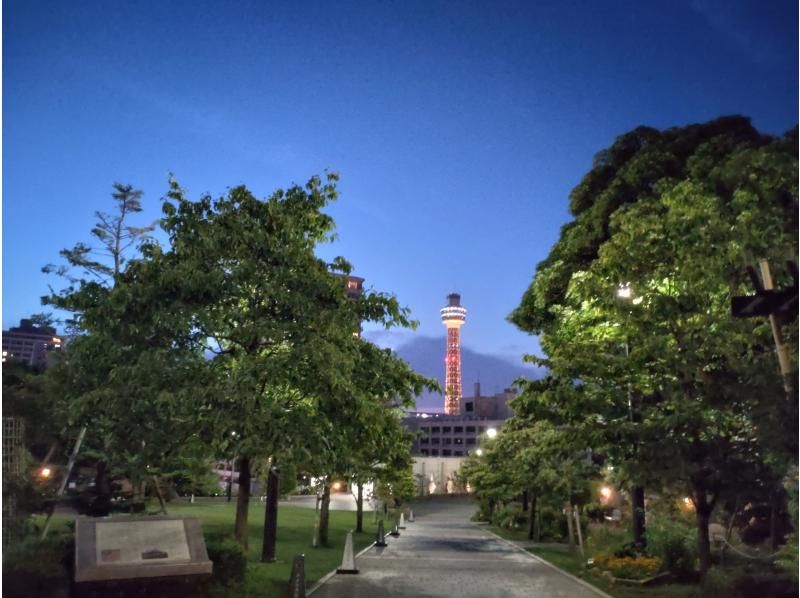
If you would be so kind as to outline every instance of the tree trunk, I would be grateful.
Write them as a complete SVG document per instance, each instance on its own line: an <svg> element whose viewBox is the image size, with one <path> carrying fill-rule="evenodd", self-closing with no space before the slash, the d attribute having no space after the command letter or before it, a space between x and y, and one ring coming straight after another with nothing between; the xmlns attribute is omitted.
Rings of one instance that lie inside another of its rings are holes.
<svg viewBox="0 0 800 598"><path fill-rule="evenodd" d="M536 497L534 494L531 499L530 518L529 516L528 540L533 540L534 536L535 525L536 507Z"/></svg>
<svg viewBox="0 0 800 598"><path fill-rule="evenodd" d="M777 551L779 546L778 529L778 515L780 507L780 503L779 500L780 496L777 492L773 492L771 496L770 513L770 527L771 549L773 552Z"/></svg>
<svg viewBox="0 0 800 598"><path fill-rule="evenodd" d="M268 472L266 495L265 518L263 532L263 538L261 562L274 562L276 559L276 548L277 520L279 493L279 483L280 479L274 456Z"/></svg>
<svg viewBox="0 0 800 598"><path fill-rule="evenodd" d="M360 480L357 484L357 495L356 502L357 510L356 533L363 533L363 484Z"/></svg>
<svg viewBox="0 0 800 598"><path fill-rule="evenodd" d="M709 533L710 511L705 500L696 501L696 517L698 536L698 551L700 571L702 577L710 566L710 548Z"/></svg>
<svg viewBox="0 0 800 598"><path fill-rule="evenodd" d="M529 503L528 496L528 491L524 490L522 494L522 511L524 512L528 510L528 501Z"/></svg>
<svg viewBox="0 0 800 598"><path fill-rule="evenodd" d="M330 491L330 481L326 480L323 491L320 514L319 537L319 544L324 546L328 545L329 519Z"/></svg>
<svg viewBox="0 0 800 598"><path fill-rule="evenodd" d="M633 528L634 542L636 546L642 549L646 548L645 507L645 495L643 486L633 486L632 491L633 521Z"/></svg>
<svg viewBox="0 0 800 598"><path fill-rule="evenodd" d="M535 535L534 539L537 543L541 541L541 532L542 524L541 509L536 510L536 519L537 517Z"/></svg>
<svg viewBox="0 0 800 598"><path fill-rule="evenodd" d="M239 461L240 465L240 473L238 481L239 488L236 508L235 531L235 537L246 551L248 547L248 515L250 492L251 473L250 470L250 457L241 457Z"/></svg>
<svg viewBox="0 0 800 598"><path fill-rule="evenodd" d="M233 480L234 466L235 460L229 460L229 467L226 492L227 498L227 502L231 502L232 498L232 486Z"/></svg>
<svg viewBox="0 0 800 598"><path fill-rule="evenodd" d="M575 544L574 538L573 523L572 508L571 504L566 504L565 510L567 521L568 535L568 539L569 549L570 553L574 552L574 548Z"/></svg>
<svg viewBox="0 0 800 598"><path fill-rule="evenodd" d="M95 516L106 516L110 514L112 502L112 494L108 464L104 461L99 461L96 466L95 483L95 490L96 496L92 506L92 514Z"/></svg>

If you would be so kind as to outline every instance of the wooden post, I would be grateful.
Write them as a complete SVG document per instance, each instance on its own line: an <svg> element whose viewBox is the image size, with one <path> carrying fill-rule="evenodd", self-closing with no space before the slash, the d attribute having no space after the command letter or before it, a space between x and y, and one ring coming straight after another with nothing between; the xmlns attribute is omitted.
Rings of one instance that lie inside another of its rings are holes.
<svg viewBox="0 0 800 598"><path fill-rule="evenodd" d="M575 544L574 539L573 525L572 506L568 502L565 508L565 512L567 520L568 533L568 537L569 549L573 553Z"/></svg>
<svg viewBox="0 0 800 598"><path fill-rule="evenodd" d="M162 513L167 516L168 514L165 501L156 475L152 476Z"/></svg>
<svg viewBox="0 0 800 598"><path fill-rule="evenodd" d="M771 314L769 317L776 349L780 369L784 383L784 388L787 393L787 399L791 394L791 369L789 357L788 348L784 341L777 315ZM768 261L762 258L759 263L764 290L773 290L774 286Z"/></svg>
<svg viewBox="0 0 800 598"><path fill-rule="evenodd" d="M71 472L73 468L88 427L83 427L80 432L68 461L67 468L56 496L56 501L64 494ZM49 530L50 523L55 507L55 501L48 513L44 528L42 532L41 539L45 538Z"/></svg>
<svg viewBox="0 0 800 598"><path fill-rule="evenodd" d="M586 557L585 556L582 538L582 534L580 524L580 517L578 508L573 508L573 512L575 521L578 540L579 548L582 556Z"/></svg>

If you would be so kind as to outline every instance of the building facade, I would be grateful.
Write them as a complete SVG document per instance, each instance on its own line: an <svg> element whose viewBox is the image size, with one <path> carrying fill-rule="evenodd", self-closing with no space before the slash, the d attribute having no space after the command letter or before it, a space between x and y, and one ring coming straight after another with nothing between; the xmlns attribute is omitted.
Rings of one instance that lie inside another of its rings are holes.
<svg viewBox="0 0 800 598"><path fill-rule="evenodd" d="M19 327L12 327L8 330L3 330L2 341L2 362L13 361L19 361L37 369L44 369L48 366L54 351L60 350L62 346L62 339L56 333L54 328L46 326L36 326L30 319L22 319Z"/></svg>
<svg viewBox="0 0 800 598"><path fill-rule="evenodd" d="M504 421L513 415L509 402L517 395L513 389L506 389L501 393L490 396L482 396L480 392L480 384L476 382L474 397L464 397L461 403L461 414L451 415L443 413L419 412L409 412L404 419L404 426L411 431L416 433L412 448L412 455L427 457L466 457L480 446L482 439L502 428Z"/></svg>

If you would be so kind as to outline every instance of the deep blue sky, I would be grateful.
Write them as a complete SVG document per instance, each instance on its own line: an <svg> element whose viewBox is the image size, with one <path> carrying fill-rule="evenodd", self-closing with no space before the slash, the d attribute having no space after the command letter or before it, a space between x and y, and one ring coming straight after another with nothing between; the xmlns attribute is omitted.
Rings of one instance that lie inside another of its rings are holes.
<svg viewBox="0 0 800 598"><path fill-rule="evenodd" d="M88 237L95 209L109 210L112 182L132 183L145 191L143 222L157 218L170 171L194 196L245 183L260 197L328 168L341 173L341 200L331 209L341 240L323 255L344 254L373 288L395 292L421 322L420 335L443 335L437 314L448 292L459 291L470 314L462 342L476 350L517 360L534 342L505 321L567 219L567 193L590 167L593 155L622 133L641 124L664 128L736 113L749 115L760 130L780 134L798 122L797 4L794 0L618 2L322 2L89 2L39 2L3 1L3 327L37 311L48 282L39 267L57 260L58 250Z"/></svg>

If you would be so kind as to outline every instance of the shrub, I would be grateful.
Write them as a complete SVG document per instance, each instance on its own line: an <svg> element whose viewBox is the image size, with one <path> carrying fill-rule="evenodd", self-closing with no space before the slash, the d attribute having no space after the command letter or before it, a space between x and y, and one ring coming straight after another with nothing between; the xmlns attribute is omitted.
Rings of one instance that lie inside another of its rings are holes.
<svg viewBox="0 0 800 598"><path fill-rule="evenodd" d="M208 555L213 564L212 584L217 586L234 587L240 586L244 581L246 573L247 563L245 551L235 538L227 537L222 538L213 536L208 538L206 542Z"/></svg>
<svg viewBox="0 0 800 598"><path fill-rule="evenodd" d="M656 525L649 526L647 533L648 549L651 553L661 558L666 568L679 580L688 580L694 575L696 556L696 542L694 529L679 522L665 520Z"/></svg>
<svg viewBox="0 0 800 598"><path fill-rule="evenodd" d="M600 553L594 556L594 565L599 568L608 571L615 577L625 579L635 579L633 580L646 579L652 577L661 570L663 563L660 558L654 557L640 556L635 558L629 557L618 557L604 553Z"/></svg>
<svg viewBox="0 0 800 598"><path fill-rule="evenodd" d="M505 529L517 529L523 526L527 520L527 518L520 505L515 503L504 506L496 512L492 520L492 523Z"/></svg>
<svg viewBox="0 0 800 598"><path fill-rule="evenodd" d="M712 566L705 574L701 582L702 597L707 598L730 598L736 595L733 590L733 580L722 570Z"/></svg>
<svg viewBox="0 0 800 598"><path fill-rule="evenodd" d="M74 555L74 540L72 534L54 534L42 541L37 537L30 537L3 551L3 595L12 598L67 598L70 590L70 570Z"/></svg>

